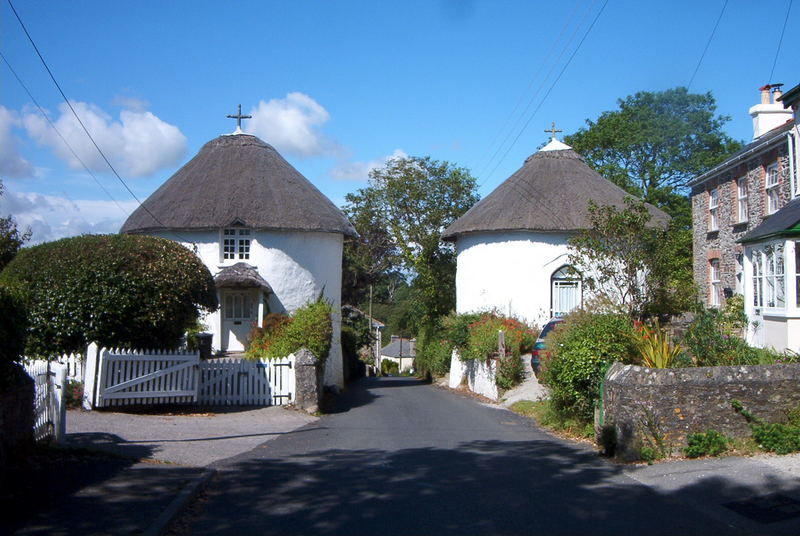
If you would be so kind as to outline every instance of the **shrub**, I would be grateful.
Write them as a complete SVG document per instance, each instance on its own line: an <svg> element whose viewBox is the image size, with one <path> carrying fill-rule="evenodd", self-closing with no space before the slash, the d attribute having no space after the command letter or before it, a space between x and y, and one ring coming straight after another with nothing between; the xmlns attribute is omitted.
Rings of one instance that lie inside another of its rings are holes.
<svg viewBox="0 0 800 536"><path fill-rule="evenodd" d="M418 343L414 362L417 375L426 375L441 376L445 374L449 371L453 346L448 340L440 338L434 338L430 340L422 339Z"/></svg>
<svg viewBox="0 0 800 536"><path fill-rule="evenodd" d="M27 300L29 326L26 354L30 356L49 356L82 351L90 341L106 346L148 348L177 346L186 329L194 323L201 311L214 311L218 306L213 278L199 258L179 243L156 237L133 235L83 235L22 249L0 274L0 283L18 286L24 290Z"/></svg>
<svg viewBox="0 0 800 536"><path fill-rule="evenodd" d="M28 324L24 300L20 292L11 288L0 286L0 324L0 367L10 363L19 362L24 352Z"/></svg>
<svg viewBox="0 0 800 536"><path fill-rule="evenodd" d="M712 429L701 433L692 433L687 436L687 447L683 450L687 457L691 458L695 458L703 456L718 456L728 450L728 440L724 435L717 431Z"/></svg>
<svg viewBox="0 0 800 536"><path fill-rule="evenodd" d="M531 351L536 340L537 332L518 320L497 315L495 312L481 315L479 319L468 326L467 346L462 353L463 359L475 359L482 361L498 353L498 331L504 331L505 347L507 355L518 357L522 354Z"/></svg>
<svg viewBox="0 0 800 536"><path fill-rule="evenodd" d="M302 348L308 348L321 362L326 359L330 350L332 333L331 312L331 307L325 300L320 299L296 310L289 318L284 315L270 314L264 322L263 334L252 341L246 353L247 357L255 359L284 357Z"/></svg>
<svg viewBox="0 0 800 536"><path fill-rule="evenodd" d="M721 366L767 364L774 363L781 355L769 350L753 348L736 334L741 330L740 319L736 311L721 311L713 308L699 311L695 313L695 318L688 328L684 338L684 343L693 357L694 363L698 366Z"/></svg>
<svg viewBox="0 0 800 536"><path fill-rule="evenodd" d="M498 360L496 372L496 385L502 389L510 389L521 382L524 378L524 368L520 356L508 355L503 358Z"/></svg>
<svg viewBox="0 0 800 536"><path fill-rule="evenodd" d="M575 417L587 422L592 420L595 403L598 397L598 387L605 370L615 361L630 363L634 360L635 351L632 344L633 325L628 316L608 313L590 313L578 311L568 315L564 324L547 337L548 354L542 368L542 381L549 386L554 407L566 417Z"/></svg>
<svg viewBox="0 0 800 536"><path fill-rule="evenodd" d="M734 399L730 401L734 410L742 415L750 425L753 434L753 438L761 449L783 455L793 452L800 451L800 407L794 409L787 412L787 423L773 423L765 422L748 411L739 400Z"/></svg>
<svg viewBox="0 0 800 536"><path fill-rule="evenodd" d="M82 407L84 388L83 382L72 380L67 380L64 395L66 404L68 408L78 408Z"/></svg>
<svg viewBox="0 0 800 536"><path fill-rule="evenodd" d="M451 346L463 351L468 346L469 340L469 326L481 319L482 314L476 313L466 313L462 314L452 313L442 319L442 324L441 335L444 340L448 341Z"/></svg>
<svg viewBox="0 0 800 536"><path fill-rule="evenodd" d="M654 368L669 368L675 358L681 354L682 350L680 346L671 342L669 333L664 329L660 327L658 320L655 320L653 327L643 324L639 325L633 333L631 337L635 348L639 354L642 364L647 367Z"/></svg>
<svg viewBox="0 0 800 536"><path fill-rule="evenodd" d="M381 371L382 375L392 375L396 376L399 375L399 364L391 360L385 359L381 361Z"/></svg>

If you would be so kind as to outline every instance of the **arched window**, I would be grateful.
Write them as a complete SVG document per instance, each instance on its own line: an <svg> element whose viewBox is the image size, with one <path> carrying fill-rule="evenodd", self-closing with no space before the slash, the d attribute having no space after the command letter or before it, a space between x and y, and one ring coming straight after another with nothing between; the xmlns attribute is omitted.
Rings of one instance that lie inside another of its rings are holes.
<svg viewBox="0 0 800 536"><path fill-rule="evenodd" d="M582 296L581 279L580 274L569 265L564 265L553 273L551 277L551 317L560 317L565 315L572 310L581 306L582 302Z"/></svg>

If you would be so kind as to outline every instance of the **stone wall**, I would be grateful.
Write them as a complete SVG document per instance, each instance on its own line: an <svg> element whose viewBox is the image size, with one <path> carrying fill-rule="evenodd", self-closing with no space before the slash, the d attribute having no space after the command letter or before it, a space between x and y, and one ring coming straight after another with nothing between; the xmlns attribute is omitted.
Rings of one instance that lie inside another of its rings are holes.
<svg viewBox="0 0 800 536"><path fill-rule="evenodd" d="M782 205L791 200L788 151L784 136L779 147L756 154L736 166L692 188L693 245L694 257L693 261L694 279L698 287L700 300L706 304L710 304L710 259L720 259L721 286L735 292L737 288L737 256L743 255L743 246L735 242L747 232L762 223L766 212L765 171L767 166L777 162L779 170L779 189ZM747 176L748 206L747 221L739 224L737 179ZM709 232L709 192L715 188L719 191L718 218L718 230Z"/></svg>
<svg viewBox="0 0 800 536"><path fill-rule="evenodd" d="M787 411L800 405L800 364L670 369L652 369L616 363L606 373L604 385L603 409L596 417L596 429L601 437L615 437L615 456L627 460L638 459L642 436L646 431L645 422L649 419L657 424L658 430L675 453L685 447L687 434L714 429L732 437L748 437L751 431L744 418L731 408L731 400L737 399L755 416L767 421L785 421Z"/></svg>

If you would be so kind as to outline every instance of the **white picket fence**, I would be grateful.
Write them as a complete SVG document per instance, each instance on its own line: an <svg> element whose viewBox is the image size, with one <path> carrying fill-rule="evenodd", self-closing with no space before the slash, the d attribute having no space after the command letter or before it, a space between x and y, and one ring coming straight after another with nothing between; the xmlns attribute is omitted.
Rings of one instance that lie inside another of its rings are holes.
<svg viewBox="0 0 800 536"><path fill-rule="evenodd" d="M65 397L67 374L67 365L55 362L38 361L29 361L23 365L27 373L35 382L34 407L35 418L34 423L34 439L38 442L54 440L58 442L63 441L66 428L66 404Z"/></svg>
<svg viewBox="0 0 800 536"><path fill-rule="evenodd" d="M84 392L84 407L88 409L128 405L184 403L194 403L206 405L284 405L294 401L294 355L278 360L262 361L228 358L200 360L198 353L163 351L126 351L99 349L92 344L87 353L86 381Z"/></svg>

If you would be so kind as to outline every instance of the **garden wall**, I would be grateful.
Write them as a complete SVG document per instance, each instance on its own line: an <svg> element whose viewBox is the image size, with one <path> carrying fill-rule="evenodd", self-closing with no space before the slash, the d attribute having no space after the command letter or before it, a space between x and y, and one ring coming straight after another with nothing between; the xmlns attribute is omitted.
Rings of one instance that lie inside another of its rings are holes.
<svg viewBox="0 0 800 536"><path fill-rule="evenodd" d="M605 375L602 409L596 415L596 429L600 438L615 437L615 456L627 460L638 459L643 435L647 433L647 421L655 423L658 432L674 452L685 447L687 434L714 429L732 437L747 437L752 433L744 418L731 407L731 400L738 399L749 412L766 421L782 422L786 420L786 412L800 405L800 364L686 368L674 369L653 369L615 363Z"/></svg>
<svg viewBox="0 0 800 536"><path fill-rule="evenodd" d="M451 356L451 363L449 381L449 387L453 388L457 388L466 381L469 390L495 401L499 399L499 392L496 383L496 370L497 362L493 359L488 359L484 362L473 360L462 361L459 354L458 350L454 349Z"/></svg>

